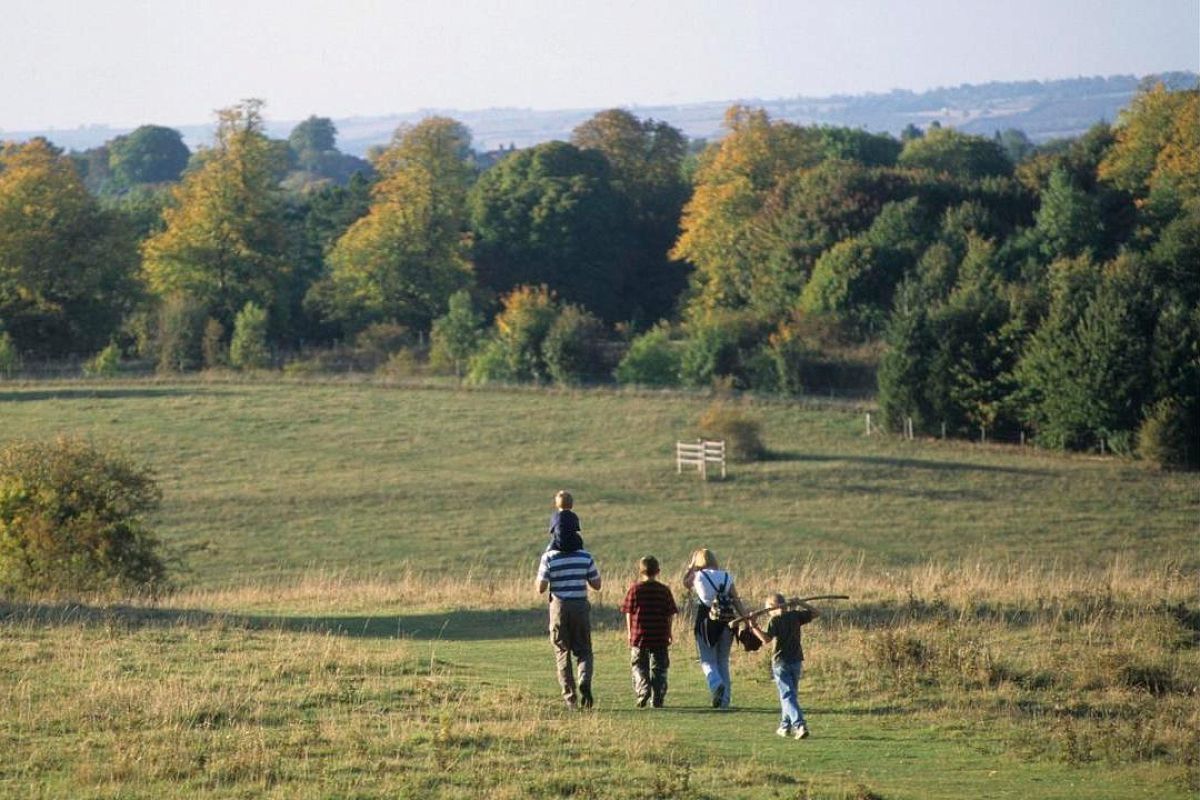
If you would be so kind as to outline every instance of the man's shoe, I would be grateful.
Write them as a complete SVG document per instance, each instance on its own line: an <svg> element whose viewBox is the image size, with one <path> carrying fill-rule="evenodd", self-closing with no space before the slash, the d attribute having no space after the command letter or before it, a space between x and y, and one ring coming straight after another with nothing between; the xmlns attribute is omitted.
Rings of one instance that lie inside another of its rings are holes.
<svg viewBox="0 0 1200 800"><path fill-rule="evenodd" d="M791 736L796 739L804 739L809 737L810 733L806 725L802 724L791 730Z"/></svg>
<svg viewBox="0 0 1200 800"><path fill-rule="evenodd" d="M579 685L580 703L581 708L589 708L593 707L594 702L590 687L590 683L582 683Z"/></svg>
<svg viewBox="0 0 1200 800"><path fill-rule="evenodd" d="M780 726L776 731L776 735L786 738L791 736L791 729L785 726Z"/></svg>
<svg viewBox="0 0 1200 800"><path fill-rule="evenodd" d="M649 693L644 695L639 695L636 700L636 704L638 708L644 708L650 700L650 696Z"/></svg>
<svg viewBox="0 0 1200 800"><path fill-rule="evenodd" d="M652 706L655 708L662 708L664 704L664 697L654 697L652 701Z"/></svg>
<svg viewBox="0 0 1200 800"><path fill-rule="evenodd" d="M725 693L725 685L719 685L712 693L712 708L721 708L723 704Z"/></svg>

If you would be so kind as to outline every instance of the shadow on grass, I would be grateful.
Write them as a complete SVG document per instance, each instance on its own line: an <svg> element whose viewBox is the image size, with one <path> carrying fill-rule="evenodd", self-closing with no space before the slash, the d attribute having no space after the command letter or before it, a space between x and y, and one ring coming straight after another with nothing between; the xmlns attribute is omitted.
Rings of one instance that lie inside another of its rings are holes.
<svg viewBox="0 0 1200 800"><path fill-rule="evenodd" d="M315 633L360 638L466 641L547 637L548 633L548 614L545 608L476 610L466 609L398 615L296 616L224 613L203 610L122 606L102 606L0 602L0 625L28 623L45 626L86 626L125 631L149 628L191 627L198 628L218 627L234 629ZM615 609L593 608L593 630L604 630L615 627L621 616Z"/></svg>
<svg viewBox="0 0 1200 800"><path fill-rule="evenodd" d="M1043 470L960 462L879 456L856 455L846 454L830 455L780 451L773 451L762 460L769 461L826 463L843 462L908 469L920 469L937 471L1001 473L1018 475L1041 476L1051 474Z"/></svg>
<svg viewBox="0 0 1200 800"><path fill-rule="evenodd" d="M28 402L52 400L126 399L135 398L155 398L185 396L209 393L208 387L140 387L108 388L73 387L69 388L41 389L30 391L13 390L0 392L0 402ZM223 394L228 393L222 389Z"/></svg>

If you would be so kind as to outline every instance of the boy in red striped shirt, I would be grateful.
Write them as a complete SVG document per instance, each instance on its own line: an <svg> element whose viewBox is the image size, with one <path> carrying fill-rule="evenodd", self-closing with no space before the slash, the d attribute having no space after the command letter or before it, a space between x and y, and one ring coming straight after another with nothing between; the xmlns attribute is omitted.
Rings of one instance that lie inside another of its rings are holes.
<svg viewBox="0 0 1200 800"><path fill-rule="evenodd" d="M631 651L630 663L637 707L645 707L650 700L655 708L662 707L667 689L667 674L669 666L669 646L672 642L672 621L678 610L669 587L657 580L660 569L657 559L647 555L639 561L640 580L631 585L619 610L625 613Z"/></svg>

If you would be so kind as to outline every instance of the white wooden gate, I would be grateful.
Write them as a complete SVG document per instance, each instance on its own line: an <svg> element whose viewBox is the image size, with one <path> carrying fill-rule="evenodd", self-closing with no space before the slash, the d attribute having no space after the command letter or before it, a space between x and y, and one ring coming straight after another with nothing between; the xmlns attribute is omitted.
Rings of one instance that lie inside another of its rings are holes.
<svg viewBox="0 0 1200 800"><path fill-rule="evenodd" d="M686 442L678 441L676 447L676 457L677 473L682 473L683 467L695 467L702 478L707 479L709 465L719 465L721 477L726 478L726 449L724 440L709 440L699 439L692 442Z"/></svg>

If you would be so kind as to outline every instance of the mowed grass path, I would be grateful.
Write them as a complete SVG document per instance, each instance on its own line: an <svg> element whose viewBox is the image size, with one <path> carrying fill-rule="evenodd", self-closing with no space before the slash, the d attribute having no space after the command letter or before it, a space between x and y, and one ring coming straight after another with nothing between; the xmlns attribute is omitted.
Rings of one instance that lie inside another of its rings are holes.
<svg viewBox="0 0 1200 800"><path fill-rule="evenodd" d="M731 467L730 480L705 482L673 471L673 441L691 437L709 398L600 392L474 391L345 384L142 382L0 386L0 437L82 435L123 446L156 469L166 496L156 529L183 558L182 593L151 609L0 607L0 744L9 757L0 768L0 797L417 797L960 798L1187 797L1188 783L1176 752L1151 760L1067 760L1037 728L1067 724L1109 688L1081 700L1064 689L1026 690L1015 680L949 697L946 683L895 689L846 681L838 666L854 662L875 634L839 622L837 609L808 633L810 660L801 693L817 736L802 743L775 738L777 701L761 654L735 657L735 713L711 712L686 634L675 647L669 708L661 713L633 709L617 604L639 555L654 552L673 574L693 547L710 546L756 589L797 575L814 588L856 592L819 576L918 570L923 563L1031 565L1098 577L1116 561L1133 571L1175 564L1174 598L1199 567L1197 477L1153 472L1133 462L1055 455L1024 449L862 436L862 413L766 402L746 406L762 423L770 460ZM571 716L559 708L543 609L528 591L555 489L574 490L588 543L608 581L597 603L597 712ZM966 631L1001 656L1055 664L1043 632L967 619ZM944 590L951 619L975 603L937 574L915 590L936 629ZM1121 638L1105 631L1056 634L1073 649ZM1194 643L1170 654L1171 676L1195 668ZM874 589L863 619L907 602ZM1165 609L1163 641L1180 637ZM1142 703L1138 690L1120 690L1120 703ZM1039 708L1050 701L1066 705L1065 717ZM1004 602L994 587L982 602Z"/></svg>
<svg viewBox="0 0 1200 800"><path fill-rule="evenodd" d="M672 573L697 546L709 546L738 570L759 570L811 559L861 559L880 566L977 558L1061 564L1066 569L1107 564L1115 558L1158 561L1175 556L1189 569L1200 565L1197 531L1200 506L1195 475L1160 474L1128 461L1070 457L1008 447L863 436L862 413L763 402L747 409L761 421L771 460L731 467L730 480L706 482L674 472L673 442L697 436L696 421L710 399L625 395L606 392L471 391L355 385L152 383L0 386L0 438L73 434L122 445L157 471L166 497L156 524L165 542L185 553L187 586L230 585L319 568L385 573L408 563L435 570L510 569L523 581L540 551L555 489L573 490L588 546L610 572L626 570L638 556L652 551Z"/></svg>

